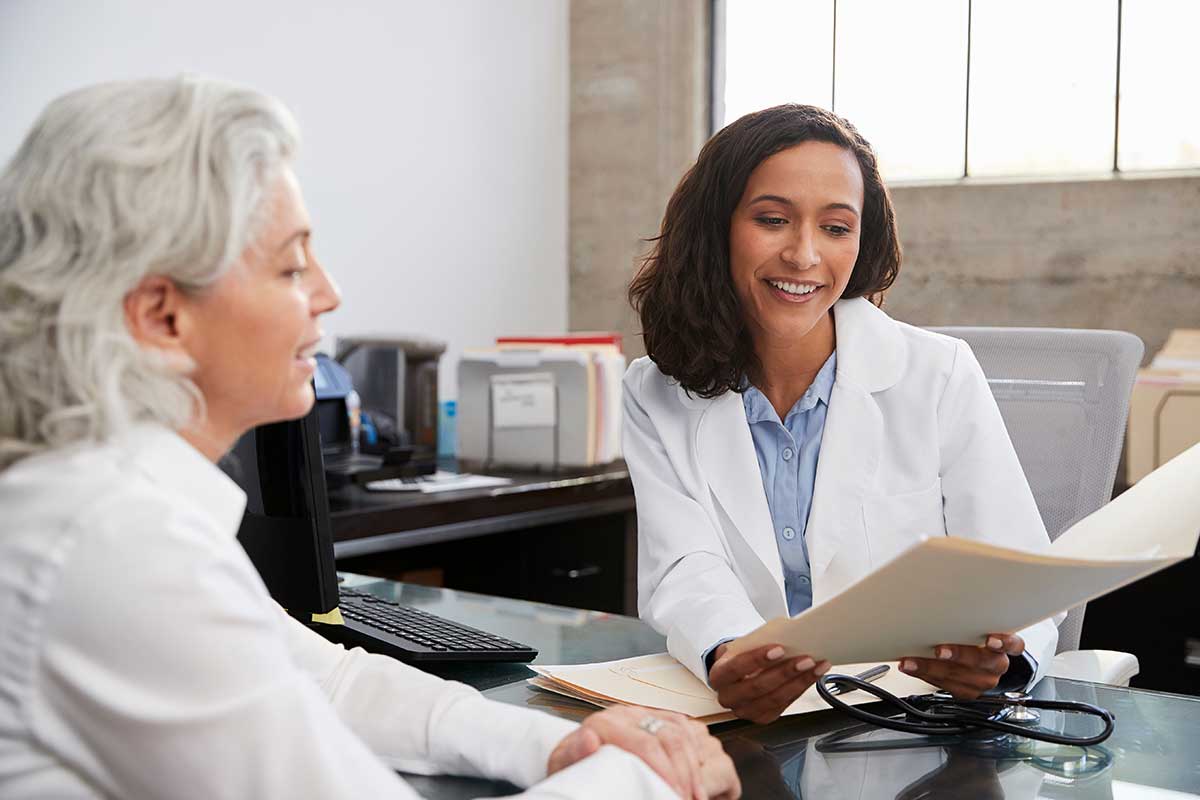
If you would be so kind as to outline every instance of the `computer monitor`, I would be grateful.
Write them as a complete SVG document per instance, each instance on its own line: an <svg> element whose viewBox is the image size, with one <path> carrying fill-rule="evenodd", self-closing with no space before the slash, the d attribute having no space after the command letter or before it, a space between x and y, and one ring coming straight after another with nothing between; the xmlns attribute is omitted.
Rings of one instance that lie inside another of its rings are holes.
<svg viewBox="0 0 1200 800"><path fill-rule="evenodd" d="M261 426L242 436L220 465L247 493L247 507L237 536L274 599L296 618L308 620L315 613L326 613L338 605L339 596L319 432L316 406L302 419Z"/></svg>

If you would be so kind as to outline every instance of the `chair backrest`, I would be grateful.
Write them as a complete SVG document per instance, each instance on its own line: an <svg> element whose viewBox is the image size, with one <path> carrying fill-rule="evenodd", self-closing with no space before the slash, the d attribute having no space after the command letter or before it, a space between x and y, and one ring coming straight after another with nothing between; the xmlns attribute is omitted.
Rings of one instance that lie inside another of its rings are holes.
<svg viewBox="0 0 1200 800"><path fill-rule="evenodd" d="M942 327L930 329L967 341L983 368L1051 540L1110 500L1125 434L1131 391L1144 349L1141 339L1130 333L1117 331L1035 328ZM1072 609L1059 627L1059 652L1078 648L1085 606Z"/></svg>

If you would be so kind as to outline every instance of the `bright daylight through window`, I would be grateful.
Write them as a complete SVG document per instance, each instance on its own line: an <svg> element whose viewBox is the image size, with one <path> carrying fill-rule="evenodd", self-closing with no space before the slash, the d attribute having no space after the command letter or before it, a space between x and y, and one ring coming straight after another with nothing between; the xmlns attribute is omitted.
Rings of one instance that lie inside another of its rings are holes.
<svg viewBox="0 0 1200 800"><path fill-rule="evenodd" d="M813 0L720 0L715 4L714 125L720 127L750 111L785 102L809 103L830 108L854 122L876 146L885 177L891 180L953 179L968 176L1054 176L1126 171L1200 168L1200 105L1190 97L1200 75L1200 51L1192 41L1200 25L1200 3L1195 0Z"/></svg>

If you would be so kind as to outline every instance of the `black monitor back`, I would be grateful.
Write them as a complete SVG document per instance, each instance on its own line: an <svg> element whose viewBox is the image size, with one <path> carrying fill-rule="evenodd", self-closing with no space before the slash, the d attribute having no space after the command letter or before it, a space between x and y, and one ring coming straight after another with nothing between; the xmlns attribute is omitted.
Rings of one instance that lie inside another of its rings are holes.
<svg viewBox="0 0 1200 800"><path fill-rule="evenodd" d="M274 599L292 614L301 618L333 609L338 603L337 581L316 407L305 418L261 426L244 435L220 465L247 493L247 507L237 536Z"/></svg>

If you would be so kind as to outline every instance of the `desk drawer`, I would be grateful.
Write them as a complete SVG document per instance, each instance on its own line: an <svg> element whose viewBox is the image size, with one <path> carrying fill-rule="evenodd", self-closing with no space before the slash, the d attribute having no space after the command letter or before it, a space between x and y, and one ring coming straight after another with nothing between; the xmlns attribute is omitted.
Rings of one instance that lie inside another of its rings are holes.
<svg viewBox="0 0 1200 800"><path fill-rule="evenodd" d="M524 555L522 594L528 599L574 607L624 614L624 531L610 522L584 520L565 525L533 529L522 533L522 551Z"/></svg>

